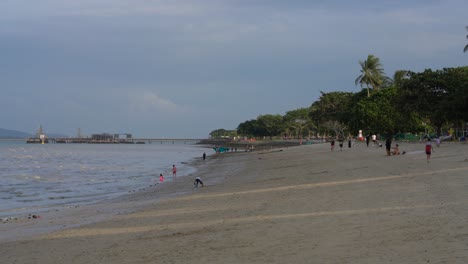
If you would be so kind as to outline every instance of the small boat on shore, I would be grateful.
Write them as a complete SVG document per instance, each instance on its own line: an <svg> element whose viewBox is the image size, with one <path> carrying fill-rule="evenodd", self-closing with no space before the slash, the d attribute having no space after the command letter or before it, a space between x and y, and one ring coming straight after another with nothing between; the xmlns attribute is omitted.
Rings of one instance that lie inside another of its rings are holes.
<svg viewBox="0 0 468 264"><path fill-rule="evenodd" d="M213 147L214 151L218 153L229 152L230 150L230 148L228 147Z"/></svg>

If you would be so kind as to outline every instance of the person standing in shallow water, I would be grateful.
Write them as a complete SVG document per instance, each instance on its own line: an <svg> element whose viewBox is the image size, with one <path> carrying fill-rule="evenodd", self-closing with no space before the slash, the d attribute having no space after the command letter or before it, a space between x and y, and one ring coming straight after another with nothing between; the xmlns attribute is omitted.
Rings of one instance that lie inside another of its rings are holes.
<svg viewBox="0 0 468 264"><path fill-rule="evenodd" d="M160 173L159 181L162 183L164 180L164 176L161 174Z"/></svg>
<svg viewBox="0 0 468 264"><path fill-rule="evenodd" d="M176 176L177 170L176 166L174 164L172 170L173 176Z"/></svg>
<svg viewBox="0 0 468 264"><path fill-rule="evenodd" d="M202 156L204 161L206 158L206 153L204 152Z"/></svg>

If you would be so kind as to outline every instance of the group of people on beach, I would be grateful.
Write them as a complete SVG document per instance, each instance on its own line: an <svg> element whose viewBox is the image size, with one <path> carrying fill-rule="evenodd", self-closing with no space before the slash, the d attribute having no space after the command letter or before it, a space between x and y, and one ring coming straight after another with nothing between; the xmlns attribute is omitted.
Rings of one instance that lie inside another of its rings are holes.
<svg viewBox="0 0 468 264"><path fill-rule="evenodd" d="M391 137L388 137L386 141L386 148L387 154L388 156L395 155L400 155L399 145L397 143L394 148L391 148ZM427 140L425 144L425 150L427 163L431 162L430 161L432 152L434 152L434 149L432 145L431 138L427 138ZM440 139L436 138L438 139L435 139L437 147L439 147L440 143ZM403 151L402 154L405 154L405 151Z"/></svg>
<svg viewBox="0 0 468 264"><path fill-rule="evenodd" d="M204 184L200 177L196 177L193 183L194 185L194 187L198 187L198 185L201 185L201 187L204 187ZM176 177L177 173L177 168L174 163L172 166L172 173L173 177ZM164 182L164 177L162 173L160 173L159 177L159 181L160 183ZM204 152L202 156L203 160L206 160L206 153Z"/></svg>
<svg viewBox="0 0 468 264"><path fill-rule="evenodd" d="M176 164L172 165L172 175L175 177L177 173L177 167L174 165ZM162 183L164 181L164 177L162 173L161 173L159 177L159 181Z"/></svg>
<svg viewBox="0 0 468 264"><path fill-rule="evenodd" d="M399 144L395 144L392 148L392 137L388 136L385 141L385 145L387 156L403 155L407 152L404 151L400 153ZM426 159L429 164L432 152L434 152L432 145L431 138L428 138L425 145L425 152L427 156ZM366 144L368 148L371 138L374 146L382 147L382 144L377 141L377 137L374 133L374 135L367 134L365 138ZM343 141L344 141L343 137L339 137L338 140L341 151L343 147ZM331 151L333 151L335 144L335 138L330 139ZM440 145L440 140L441 139L438 138L434 139L438 148ZM348 147L351 148L351 139L349 136L348 141Z"/></svg>
<svg viewBox="0 0 468 264"><path fill-rule="evenodd" d="M340 150L341 151L342 151L344 143L344 139L343 137L339 137L338 139ZM331 151L334 151L335 141L335 140L333 137L330 142L331 146ZM352 142L354 140L350 137L348 137L348 148L351 148L352 146Z"/></svg>
<svg viewBox="0 0 468 264"><path fill-rule="evenodd" d="M391 144L392 140L391 136L388 136L385 143L386 147L387 156L398 155L400 155L399 145L397 143L392 149ZM429 164L431 156L431 155L434 150L432 145L431 138L427 138L427 140L425 144L425 147L426 159ZM440 139L437 138L436 141L437 146L441 145L440 144ZM400 154L405 154L406 152L404 151Z"/></svg>

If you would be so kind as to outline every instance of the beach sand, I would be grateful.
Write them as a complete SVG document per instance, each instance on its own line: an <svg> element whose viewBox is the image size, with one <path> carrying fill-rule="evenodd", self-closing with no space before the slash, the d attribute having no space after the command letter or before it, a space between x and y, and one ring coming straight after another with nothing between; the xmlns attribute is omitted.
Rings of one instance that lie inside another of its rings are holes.
<svg viewBox="0 0 468 264"><path fill-rule="evenodd" d="M180 177L173 182L127 196L118 202L107 206L97 205L72 208L67 212L50 212L33 221L0 224L0 263L227 263L468 263L468 145L457 143L446 143L435 149L430 164L425 161L424 144L399 142L401 151L407 151L405 155L387 157L384 148L374 147L359 142L354 148L330 151L329 143L251 152L229 153L208 157L206 163L197 161L198 173L189 177ZM204 188L193 188L192 182L196 175L205 181ZM58 231L47 226L61 226Z"/></svg>

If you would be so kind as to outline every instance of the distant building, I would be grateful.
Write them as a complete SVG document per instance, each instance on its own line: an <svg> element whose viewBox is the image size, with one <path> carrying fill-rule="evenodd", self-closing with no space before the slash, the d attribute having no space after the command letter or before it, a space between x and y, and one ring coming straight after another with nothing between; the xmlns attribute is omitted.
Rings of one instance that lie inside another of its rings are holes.
<svg viewBox="0 0 468 264"><path fill-rule="evenodd" d="M92 134L91 139L91 140L98 141L113 141L114 139L114 135L107 133L103 133L101 134Z"/></svg>
<svg viewBox="0 0 468 264"><path fill-rule="evenodd" d="M100 134L92 134L91 139L91 143L133 143L133 141L132 134L125 133L121 134L115 134L104 133ZM122 135L126 136L123 138L119 137Z"/></svg>

